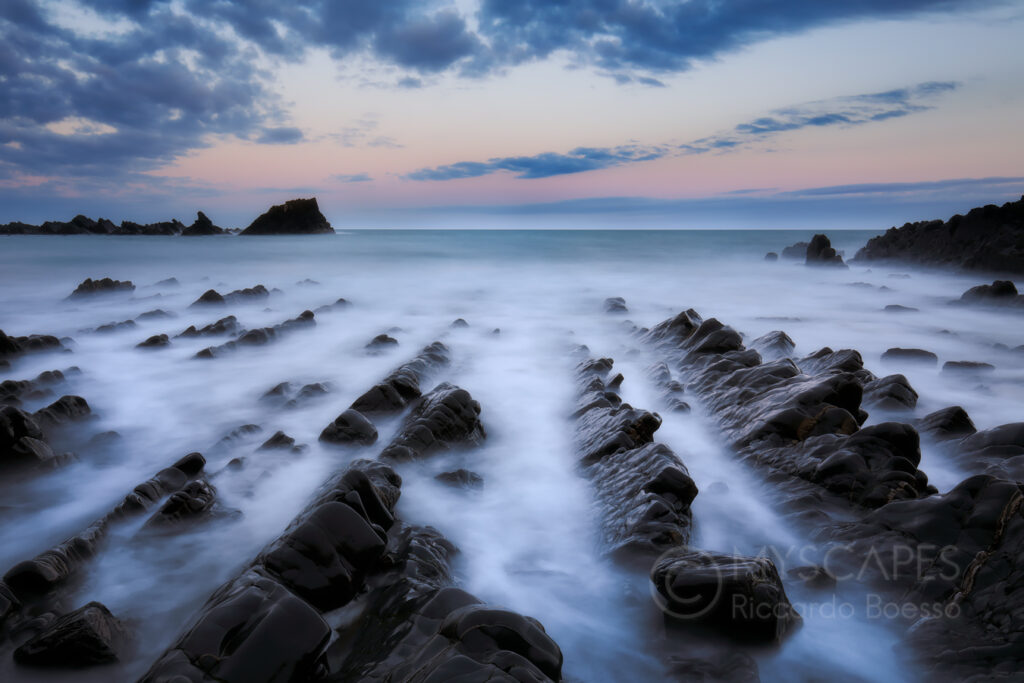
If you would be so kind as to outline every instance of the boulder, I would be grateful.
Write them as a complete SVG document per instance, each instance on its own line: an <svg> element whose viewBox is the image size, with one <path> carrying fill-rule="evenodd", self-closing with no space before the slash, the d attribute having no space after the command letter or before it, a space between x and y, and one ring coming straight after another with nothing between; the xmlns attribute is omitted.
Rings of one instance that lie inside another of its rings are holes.
<svg viewBox="0 0 1024 683"><path fill-rule="evenodd" d="M152 349L166 347L170 345L170 341L167 334L158 334L150 337L136 345L137 348Z"/></svg>
<svg viewBox="0 0 1024 683"><path fill-rule="evenodd" d="M972 375L990 372L994 371L995 367L991 364L983 362L973 361L948 361L942 365L942 371L944 374L959 375Z"/></svg>
<svg viewBox="0 0 1024 683"><path fill-rule="evenodd" d="M611 297L604 300L603 308L606 313L621 314L627 313L628 311L624 298L620 297Z"/></svg>
<svg viewBox="0 0 1024 683"><path fill-rule="evenodd" d="M881 361L920 363L930 365L937 365L938 361L938 356L931 352L923 349L894 347L887 350L881 356Z"/></svg>
<svg viewBox="0 0 1024 683"><path fill-rule="evenodd" d="M79 284L77 288L66 298L69 300L80 299L89 297L100 294L134 291L135 285L130 281L118 281L107 277L97 280L88 278Z"/></svg>
<svg viewBox="0 0 1024 683"><path fill-rule="evenodd" d="M342 413L320 433L319 441L345 445L357 445L366 446L374 444L377 440L378 434L374 424L359 412L350 408Z"/></svg>
<svg viewBox="0 0 1024 683"><path fill-rule="evenodd" d="M828 237L823 234L815 234L807 247L805 264L810 265L818 265L845 266L842 258L831 245Z"/></svg>
<svg viewBox="0 0 1024 683"><path fill-rule="evenodd" d="M381 460L393 462L404 462L421 459L440 451L447 450L460 445L477 445L485 439L486 433L479 419L480 406L467 391L447 383L442 383L421 398L405 421L400 432L379 456Z"/></svg>
<svg viewBox="0 0 1024 683"><path fill-rule="evenodd" d="M211 220L201 211L198 211L196 219L193 224L181 231L182 236L201 236L225 234L227 231L213 224Z"/></svg>
<svg viewBox="0 0 1024 683"><path fill-rule="evenodd" d="M650 571L656 592L656 601L664 613L666 622L674 626L711 628L725 636L743 642L778 643L803 620L789 602L774 563L766 557L747 557L708 552L679 547L661 556Z"/></svg>
<svg viewBox="0 0 1024 683"><path fill-rule="evenodd" d="M399 341L386 334L380 334L375 337L365 345L366 350L378 351L399 345Z"/></svg>
<svg viewBox="0 0 1024 683"><path fill-rule="evenodd" d="M806 259L807 249L810 243L801 241L784 248L781 252L781 257L784 259L788 259L797 260Z"/></svg>
<svg viewBox="0 0 1024 683"><path fill-rule="evenodd" d="M778 261L779 257L778 253L774 252L767 252L765 255L764 260L768 262L773 262Z"/></svg>
<svg viewBox="0 0 1024 683"><path fill-rule="evenodd" d="M190 308L204 306L222 306L226 304L225 298L218 292L214 289L210 289L205 292L195 301L190 306Z"/></svg>
<svg viewBox="0 0 1024 683"><path fill-rule="evenodd" d="M442 472L436 475L434 479L442 483L455 488L476 489L482 489L484 485L483 477L475 472L464 469L458 469L458 470Z"/></svg>
<svg viewBox="0 0 1024 683"><path fill-rule="evenodd" d="M919 432L939 441L946 441L963 438L969 436L977 431L975 426L965 410L959 406L950 406L926 415L916 422L916 426Z"/></svg>
<svg viewBox="0 0 1024 683"><path fill-rule="evenodd" d="M198 329L193 324L176 336L183 337L212 336L221 335L231 335L239 333L242 329L235 316L232 315L218 320L203 327Z"/></svg>
<svg viewBox="0 0 1024 683"><path fill-rule="evenodd" d="M14 653L14 660L22 665L51 668L67 668L76 669L118 661L128 639L128 633L120 621L101 603L91 602L82 607L60 617L46 629L17 648Z"/></svg>
<svg viewBox="0 0 1024 683"><path fill-rule="evenodd" d="M334 233L333 229L319 209L316 198L290 200L281 205L276 205L260 216L240 234L242 235L285 235Z"/></svg>

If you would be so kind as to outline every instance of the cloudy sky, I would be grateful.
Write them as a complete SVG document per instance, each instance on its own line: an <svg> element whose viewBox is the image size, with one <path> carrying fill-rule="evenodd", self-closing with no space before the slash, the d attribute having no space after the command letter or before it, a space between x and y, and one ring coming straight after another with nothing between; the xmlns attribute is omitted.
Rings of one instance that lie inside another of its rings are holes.
<svg viewBox="0 0 1024 683"><path fill-rule="evenodd" d="M816 227L883 228L902 221L939 217L1024 195L1024 5L1018 0L683 0L292 0L1 0L0 5L0 221L66 219L77 213L131 220L190 219L198 208L224 226L245 225L270 204L314 194L335 227Z"/></svg>

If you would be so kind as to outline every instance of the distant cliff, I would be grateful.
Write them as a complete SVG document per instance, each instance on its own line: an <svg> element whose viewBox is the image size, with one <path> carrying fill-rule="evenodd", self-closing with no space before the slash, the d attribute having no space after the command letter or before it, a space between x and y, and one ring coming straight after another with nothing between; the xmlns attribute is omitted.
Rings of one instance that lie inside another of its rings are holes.
<svg viewBox="0 0 1024 683"><path fill-rule="evenodd" d="M316 198L296 199L288 201L281 205L272 206L269 210L257 218L249 227L242 231L241 235L305 234L334 233L330 224L319 210Z"/></svg>
<svg viewBox="0 0 1024 683"><path fill-rule="evenodd" d="M959 269L1024 274L1024 196L1019 201L1006 203L1002 206L990 205L973 209L965 215L956 215L945 222L938 220L908 223L899 228L891 228L884 234L871 239L857 254L853 261L862 262L897 260L931 266L951 266Z"/></svg>

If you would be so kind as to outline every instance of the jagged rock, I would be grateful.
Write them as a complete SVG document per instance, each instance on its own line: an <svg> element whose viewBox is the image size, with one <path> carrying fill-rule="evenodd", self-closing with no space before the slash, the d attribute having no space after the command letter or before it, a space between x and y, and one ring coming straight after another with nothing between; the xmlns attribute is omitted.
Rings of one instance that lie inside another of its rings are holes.
<svg viewBox="0 0 1024 683"><path fill-rule="evenodd" d="M651 578L657 592L657 601L665 615L666 622L673 625L710 627L735 640L765 643L779 642L803 620L789 602L774 563L766 557L743 557L701 551L680 547L661 556L651 570Z"/></svg>
<svg viewBox="0 0 1024 683"><path fill-rule="evenodd" d="M167 334L158 334L150 337L136 345L137 348L158 348L170 346L170 341Z"/></svg>
<svg viewBox="0 0 1024 683"><path fill-rule="evenodd" d="M461 318L458 318L452 322L449 326L452 329L468 328L469 326L468 322Z"/></svg>
<svg viewBox="0 0 1024 683"><path fill-rule="evenodd" d="M160 309L156 309L139 314L135 319L137 321L141 321L163 319L168 319L177 317L176 314Z"/></svg>
<svg viewBox="0 0 1024 683"><path fill-rule="evenodd" d="M845 266L842 258L831 245L829 238L823 234L815 234L808 245L806 252L806 265L820 265Z"/></svg>
<svg viewBox="0 0 1024 683"><path fill-rule="evenodd" d="M259 446L259 450L292 450L295 446L295 439L289 436L282 431L278 431Z"/></svg>
<svg viewBox="0 0 1024 683"><path fill-rule="evenodd" d="M442 472L436 475L434 479L447 485L452 487L470 489L482 489L484 485L483 477L475 472L464 469L458 469L458 470Z"/></svg>
<svg viewBox="0 0 1024 683"><path fill-rule="evenodd" d="M120 654L128 639L128 634L119 620L115 618L105 606L97 602L92 602L59 618L44 631L18 647L14 653L15 661L23 665L52 668L81 668L118 661Z"/></svg>
<svg viewBox="0 0 1024 683"><path fill-rule="evenodd" d="M263 284L258 284L253 287L234 290L222 296L227 303L244 302L248 300L262 300L268 298L270 293Z"/></svg>
<svg viewBox="0 0 1024 683"><path fill-rule="evenodd" d="M343 309L352 305L345 298L339 298L338 300L331 304L320 306L313 311L317 313L325 312Z"/></svg>
<svg viewBox="0 0 1024 683"><path fill-rule="evenodd" d="M155 283L154 286L159 287L166 287L175 288L180 287L179 281L174 277L170 277Z"/></svg>
<svg viewBox="0 0 1024 683"><path fill-rule="evenodd" d="M1024 196L1020 201L1007 203L1002 206L989 205L971 210L966 216L956 215L944 223L938 220L906 224L900 228L891 228L884 234L871 239L857 254L854 260L862 262L894 260L991 272L1024 273L1024 241L1020 238L1024 232Z"/></svg>
<svg viewBox="0 0 1024 683"><path fill-rule="evenodd" d="M236 334L242 330L237 321L236 317L232 315L218 320L199 329L194 326L190 326L178 335L180 337L188 337L226 335Z"/></svg>
<svg viewBox="0 0 1024 683"><path fill-rule="evenodd" d="M210 289L205 292L194 302L190 306L190 308L204 306L221 306L227 304L224 298L220 293L213 289Z"/></svg>
<svg viewBox="0 0 1024 683"><path fill-rule="evenodd" d="M749 347L758 351L762 357L772 360L791 357L795 348L795 343L785 332L776 330L767 333L749 343Z"/></svg>
<svg viewBox="0 0 1024 683"><path fill-rule="evenodd" d="M257 218L252 224L242 231L240 235L263 235L282 234L286 235L303 234L334 233L334 231L319 209L316 198L288 200L285 204L272 206L268 211Z"/></svg>
<svg viewBox="0 0 1024 683"><path fill-rule="evenodd" d="M228 231L213 224L211 220L201 211L199 211L196 219L193 224L181 231L182 236L200 236L224 234Z"/></svg>
<svg viewBox="0 0 1024 683"><path fill-rule="evenodd" d="M79 396L65 395L45 408L38 411L32 417L44 428L56 426L87 417L91 414L91 410L86 400Z"/></svg>
<svg viewBox="0 0 1024 683"><path fill-rule="evenodd" d="M322 431L319 440L337 444L354 444L366 446L374 444L379 436L373 424L367 418L357 411L350 408L342 413Z"/></svg>
<svg viewBox="0 0 1024 683"><path fill-rule="evenodd" d="M407 406L409 402L421 396L420 382L428 372L433 371L445 366L450 362L448 349L441 342L435 342L425 348L412 360L398 367L383 380L354 401L351 408L365 415L384 414L398 412Z"/></svg>
<svg viewBox="0 0 1024 683"><path fill-rule="evenodd" d="M117 292L134 291L135 285L130 281L118 281L107 277L99 280L95 280L88 278L78 285L78 286L66 299L78 299L100 294Z"/></svg>
<svg viewBox="0 0 1024 683"><path fill-rule="evenodd" d="M91 331L97 333L112 333L120 330L133 329L137 327L136 323L132 320L125 320L125 321L105 323Z"/></svg>
<svg viewBox="0 0 1024 683"><path fill-rule="evenodd" d="M404 423L401 431L379 456L383 461L404 462L424 458L438 451L465 444L477 445L485 439L486 433L479 419L480 406L467 391L447 383L442 383L426 394L414 408Z"/></svg>
<svg viewBox="0 0 1024 683"><path fill-rule="evenodd" d="M923 349L894 347L887 350L881 356L882 361L911 362L920 363L931 365L937 365L938 361L938 356L931 352Z"/></svg>
<svg viewBox="0 0 1024 683"><path fill-rule="evenodd" d="M183 488L173 493L160 509L147 521L145 526L151 528L166 527L195 521L209 514L215 502L216 489L206 481L198 479L190 482Z"/></svg>

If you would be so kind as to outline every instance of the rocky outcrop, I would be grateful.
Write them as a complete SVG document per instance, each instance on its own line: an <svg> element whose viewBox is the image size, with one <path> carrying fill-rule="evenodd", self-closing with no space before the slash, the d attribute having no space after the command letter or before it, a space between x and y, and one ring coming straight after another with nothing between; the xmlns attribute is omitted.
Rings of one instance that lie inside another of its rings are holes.
<svg viewBox="0 0 1024 683"><path fill-rule="evenodd" d="M231 303L244 303L259 302L268 298L270 293L261 283L254 287L235 290L223 295L213 289L208 290L189 306L193 307L214 306L221 306Z"/></svg>
<svg viewBox="0 0 1024 683"><path fill-rule="evenodd" d="M20 407L24 401L33 401L47 398L53 395L53 387L60 385L65 381L65 374L58 370L42 372L32 380L5 380L0 383L0 404ZM69 374L73 373L78 368L69 368Z"/></svg>
<svg viewBox="0 0 1024 683"><path fill-rule="evenodd" d="M281 337L297 330L312 327L316 325L314 314L307 310L294 319L290 319L272 327L258 328L246 331L235 340L216 346L208 347L196 353L194 358L207 359L216 358L235 351L241 347L265 345Z"/></svg>
<svg viewBox="0 0 1024 683"><path fill-rule="evenodd" d="M784 259L799 260L805 260L809 243L800 241L782 249L781 256Z"/></svg>
<svg viewBox="0 0 1024 683"><path fill-rule="evenodd" d="M481 409L479 403L473 400L468 391L447 383L442 383L420 399L406 419L400 432L379 456L382 460L392 462L405 462L422 459L440 451L449 450L457 446L469 446L481 444L487 435L479 418Z"/></svg>
<svg viewBox="0 0 1024 683"><path fill-rule="evenodd" d="M428 374L448 365L450 361L448 348L440 342L435 342L425 348L412 360L398 367L380 382L355 400L350 407L363 415L390 414L401 411L411 402L422 395L420 383Z"/></svg>
<svg viewBox="0 0 1024 683"><path fill-rule="evenodd" d="M956 215L945 222L938 220L908 223L899 228L892 227L884 234L871 239L856 255L855 261L864 262L895 260L933 266L952 267L961 270L1024 274L1024 197L1019 201L1007 203L1001 206L990 205L973 209L965 215Z"/></svg>
<svg viewBox="0 0 1024 683"><path fill-rule="evenodd" d="M239 324L236 317L232 315L220 319L213 323L208 324L198 329L193 324L176 336L180 337L189 337L231 335L239 334L243 329Z"/></svg>
<svg viewBox="0 0 1024 683"><path fill-rule="evenodd" d="M895 377L880 382L864 368L858 352L823 349L800 360L785 359L764 363L756 351L744 348L740 334L714 319L704 320L691 309L655 326L644 337L670 354L693 389L701 396L740 456L756 464L811 482L857 505L874 508L895 500L921 497L929 492L926 475L916 468L920 461L918 434L908 425L885 423L860 429L867 415L860 407L866 390L876 400L890 399L902 406L917 396L904 393L910 386Z"/></svg>
<svg viewBox="0 0 1024 683"><path fill-rule="evenodd" d="M342 413L322 431L319 438L320 442L325 442L342 445L355 445L366 446L371 445L377 441L378 435L376 427L367 418L357 411L350 408Z"/></svg>
<svg viewBox="0 0 1024 683"><path fill-rule="evenodd" d="M831 245L829 238L823 234L815 234L807 247L805 261L806 265L822 265L846 267L842 258Z"/></svg>
<svg viewBox="0 0 1024 683"><path fill-rule="evenodd" d="M1019 294L1017 289L1013 282L1008 280L996 280L990 285L979 285L971 288L964 292L957 303L996 306L1024 307L1024 295Z"/></svg>
<svg viewBox="0 0 1024 683"><path fill-rule="evenodd" d="M108 277L97 280L88 278L78 285L76 289L67 297L68 300L81 299L91 297L100 294L105 294L117 292L129 292L135 290L135 285L130 281L124 281L114 280Z"/></svg>
<svg viewBox="0 0 1024 683"><path fill-rule="evenodd" d="M653 434L662 425L660 416L625 404L606 380L613 366L611 358L582 360L576 370L578 392L575 431L580 470L593 484L600 508L607 552L625 560L659 553L668 548L688 542L692 523L690 506L698 491L685 466L678 456L664 444L653 443Z"/></svg>
<svg viewBox="0 0 1024 683"><path fill-rule="evenodd" d="M70 453L56 454L49 444L38 419L39 414L31 415L14 406L2 406L0 410L0 472L8 473L59 467L73 460L74 456ZM63 405L59 401L53 413L59 417ZM50 416L49 412L40 411L44 419ZM48 427L53 425L47 422Z"/></svg>
<svg viewBox="0 0 1024 683"><path fill-rule="evenodd" d="M604 300L603 306L605 313L624 314L628 312L628 309L624 298L620 297L611 297Z"/></svg>
<svg viewBox="0 0 1024 683"><path fill-rule="evenodd" d="M34 352L64 350L62 343L56 336L35 334L24 336L9 336L0 329L0 360L11 358L24 354Z"/></svg>
<svg viewBox="0 0 1024 683"><path fill-rule="evenodd" d="M218 235L228 233L224 229L213 224L211 220L201 211L199 211L196 219L193 224L181 231L182 236L197 236Z"/></svg>
<svg viewBox="0 0 1024 683"><path fill-rule="evenodd" d="M128 640L128 634L121 622L113 616L105 606L96 602L90 602L82 607L62 616L46 629L17 648L14 653L14 659L18 664L44 668L64 668L77 669L100 664L105 664L117 661Z"/></svg>
<svg viewBox="0 0 1024 683"><path fill-rule="evenodd" d="M333 229L319 209L316 198L290 200L281 205L276 205L260 216L241 233L241 235L287 235L333 233Z"/></svg>

